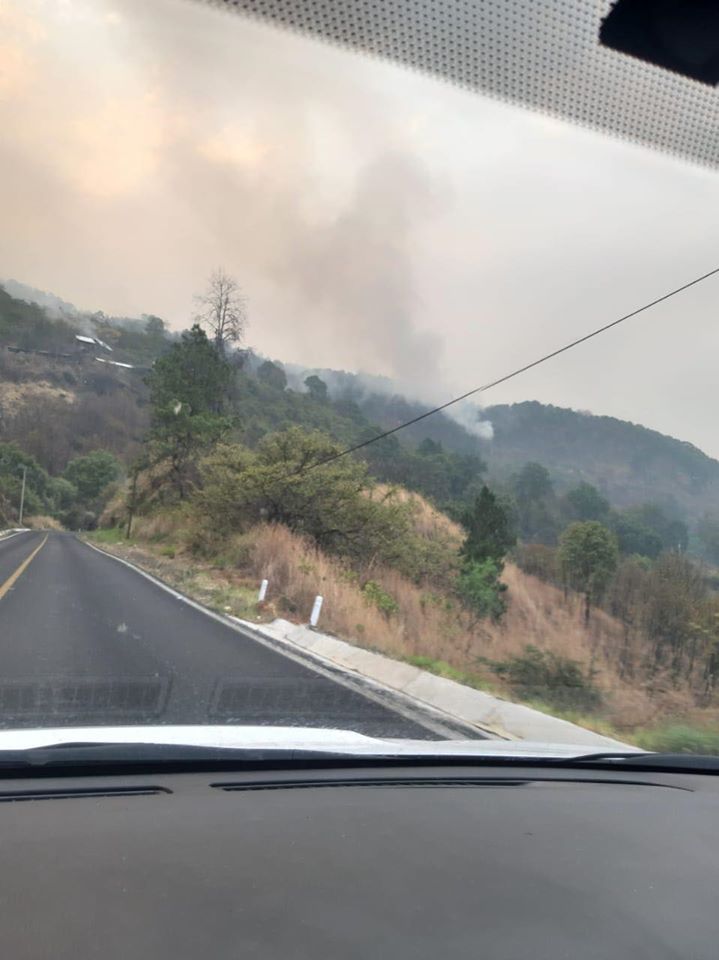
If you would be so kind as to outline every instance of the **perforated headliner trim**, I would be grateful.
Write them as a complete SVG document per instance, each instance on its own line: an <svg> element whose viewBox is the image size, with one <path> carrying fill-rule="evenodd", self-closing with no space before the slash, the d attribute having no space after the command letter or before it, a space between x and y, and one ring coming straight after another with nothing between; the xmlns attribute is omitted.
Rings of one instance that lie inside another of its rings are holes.
<svg viewBox="0 0 719 960"><path fill-rule="evenodd" d="M718 90L598 45L599 25L611 7L611 0L216 0L222 5L358 51L370 53L445 79L456 84L659 149L705 165L719 166L719 94Z"/></svg>

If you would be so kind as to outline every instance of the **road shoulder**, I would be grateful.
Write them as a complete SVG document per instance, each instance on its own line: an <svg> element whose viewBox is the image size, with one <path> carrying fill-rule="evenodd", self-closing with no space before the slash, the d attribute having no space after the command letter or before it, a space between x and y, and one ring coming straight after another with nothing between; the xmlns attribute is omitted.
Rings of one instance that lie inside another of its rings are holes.
<svg viewBox="0 0 719 960"><path fill-rule="evenodd" d="M257 638L271 643L287 654L297 656L354 678L364 684L424 709L455 724L460 736L462 727L480 736L514 740L526 740L586 746L591 749L633 749L628 745L570 722L436 675L417 667L365 649L319 631L281 619L266 623L250 622L207 603L207 593L200 599L192 589L192 584L172 570L172 565L137 547L128 550L116 545L99 545L88 542L89 546L132 567L175 595L234 628L240 627Z"/></svg>

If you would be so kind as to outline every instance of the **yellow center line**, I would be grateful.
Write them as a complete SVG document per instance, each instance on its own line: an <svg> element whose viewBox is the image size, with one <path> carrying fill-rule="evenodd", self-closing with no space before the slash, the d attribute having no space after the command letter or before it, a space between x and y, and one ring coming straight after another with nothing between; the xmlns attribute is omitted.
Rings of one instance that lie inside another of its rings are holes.
<svg viewBox="0 0 719 960"><path fill-rule="evenodd" d="M0 599L2 599L26 569L45 544L48 538L48 534L35 549L6 580L0 587Z"/></svg>

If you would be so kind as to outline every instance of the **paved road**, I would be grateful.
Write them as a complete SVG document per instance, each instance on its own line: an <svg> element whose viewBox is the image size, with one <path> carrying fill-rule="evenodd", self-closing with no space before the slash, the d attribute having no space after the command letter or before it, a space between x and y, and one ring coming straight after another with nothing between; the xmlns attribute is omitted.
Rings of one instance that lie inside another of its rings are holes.
<svg viewBox="0 0 719 960"><path fill-rule="evenodd" d="M408 712L396 703L379 701L356 686L337 681L196 610L126 566L94 550L70 534L30 532L0 541L0 727L102 723L229 723L303 725L351 729L370 735L432 739L453 734L436 726L421 710Z"/></svg>

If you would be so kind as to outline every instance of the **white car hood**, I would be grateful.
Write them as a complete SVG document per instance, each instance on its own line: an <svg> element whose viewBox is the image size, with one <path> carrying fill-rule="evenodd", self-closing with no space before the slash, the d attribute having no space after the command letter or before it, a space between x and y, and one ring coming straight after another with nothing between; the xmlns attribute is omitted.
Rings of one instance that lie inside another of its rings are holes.
<svg viewBox="0 0 719 960"><path fill-rule="evenodd" d="M341 729L228 725L158 725L151 726L67 727L0 731L0 751L23 750L62 744L93 743L128 743L168 745L203 746L214 748L287 751L294 750L347 754L353 756L497 756L539 758L572 758L594 752L585 745L558 744L503 740L456 740L437 741L377 739ZM635 752L631 747L620 752Z"/></svg>

